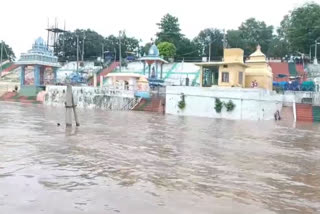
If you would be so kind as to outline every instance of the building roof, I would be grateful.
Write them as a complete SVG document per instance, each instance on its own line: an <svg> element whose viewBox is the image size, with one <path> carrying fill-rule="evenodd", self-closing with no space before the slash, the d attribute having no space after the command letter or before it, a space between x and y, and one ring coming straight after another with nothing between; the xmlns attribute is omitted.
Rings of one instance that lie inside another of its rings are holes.
<svg viewBox="0 0 320 214"><path fill-rule="evenodd" d="M262 46L258 45L256 51L250 55L249 60L246 61L246 63L262 63L260 62L264 63L266 62L266 58L265 54L261 51L261 47Z"/></svg>
<svg viewBox="0 0 320 214"><path fill-rule="evenodd" d="M168 62L160 57L150 56L145 56L138 59L141 61L159 61L164 63L168 63Z"/></svg>
<svg viewBox="0 0 320 214"><path fill-rule="evenodd" d="M107 77L133 77L137 78L144 77L144 76L140 74L130 73L110 73L105 76Z"/></svg>
<svg viewBox="0 0 320 214"><path fill-rule="evenodd" d="M150 48L148 52L148 56L152 56L159 57L159 51L156 45L154 43Z"/></svg>
<svg viewBox="0 0 320 214"><path fill-rule="evenodd" d="M164 63L168 63L167 61L160 57L159 51L156 45L154 44L153 43L149 50L147 56L144 56L138 59L141 61L158 61Z"/></svg>
<svg viewBox="0 0 320 214"><path fill-rule="evenodd" d="M32 50L31 48L27 53L22 53L20 58L16 63L16 64L21 65L40 65L54 67L60 67L60 65L58 62L58 57L54 56L53 51L49 49L47 45L44 40L40 37L38 38L37 38L32 46Z"/></svg>
<svg viewBox="0 0 320 214"><path fill-rule="evenodd" d="M224 65L240 65L244 67L249 67L245 64L240 62L202 62L200 63L196 63L195 65L203 67L210 67Z"/></svg>
<svg viewBox="0 0 320 214"><path fill-rule="evenodd" d="M269 62L270 67L272 68L273 76L273 80L279 82L285 81L289 81L289 77L293 75L291 73L290 75L290 70L289 63L285 62ZM301 77L301 81L306 81L307 77L307 73L305 72L302 64L294 64L295 66L295 68L291 65L291 69L295 69L296 71L296 74Z"/></svg>
<svg viewBox="0 0 320 214"><path fill-rule="evenodd" d="M269 66L272 68L273 78L274 81L279 81L277 82L284 81L288 81L289 79L290 74L289 71L288 63L283 62L277 63L279 62L269 62Z"/></svg>

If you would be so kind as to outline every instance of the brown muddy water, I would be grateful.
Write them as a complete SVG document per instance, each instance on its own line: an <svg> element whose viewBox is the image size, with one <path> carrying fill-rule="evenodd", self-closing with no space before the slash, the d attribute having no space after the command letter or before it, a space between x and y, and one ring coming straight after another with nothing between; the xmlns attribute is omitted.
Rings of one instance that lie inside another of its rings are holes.
<svg viewBox="0 0 320 214"><path fill-rule="evenodd" d="M105 213L144 214L181 214L200 214L213 213L222 214L281 213L286 214L305 213L320 213L320 124L298 124L294 127L291 123L268 121L233 121L191 117L181 117L139 112L107 112L95 110L79 110L80 127L66 130L64 126L57 127L57 122L64 123L64 109L39 105L21 104L0 102L0 213L9 214L35 214L39 213L60 214L78 213L101 214Z"/></svg>

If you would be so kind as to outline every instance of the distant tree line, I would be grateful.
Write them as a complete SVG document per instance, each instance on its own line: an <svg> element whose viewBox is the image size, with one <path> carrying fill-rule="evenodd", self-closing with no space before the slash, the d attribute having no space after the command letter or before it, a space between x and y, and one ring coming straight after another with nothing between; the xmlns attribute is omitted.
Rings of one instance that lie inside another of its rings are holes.
<svg viewBox="0 0 320 214"><path fill-rule="evenodd" d="M314 57L314 43L320 36L320 5L316 3L311 2L294 9L285 16L276 30L274 27L254 18L250 18L244 21L237 29L229 30L225 32L221 29L213 28L202 29L195 38L191 39L187 38L181 31L178 18L170 14L166 14L157 25L160 31L156 33L155 43L158 47L161 55L166 58L174 58L179 61L181 60L190 61L199 61L203 56L208 57L210 52L211 60L221 60L224 47L235 48L242 48L247 56L255 51L258 44L262 47L262 51L269 57L283 58L292 55L310 54ZM105 37L90 29L77 29L77 30L60 35L55 53L59 57L59 61L76 60L77 46L77 36L79 39L79 58L86 60L93 60L102 55L103 51L113 52L116 58L119 59L119 35L110 35ZM137 55L146 55L153 41L148 42L140 46L141 41L134 37L128 37L124 32L121 36L121 56L125 58L128 52L133 52ZM14 54L11 48L6 45L8 55L14 58Z"/></svg>

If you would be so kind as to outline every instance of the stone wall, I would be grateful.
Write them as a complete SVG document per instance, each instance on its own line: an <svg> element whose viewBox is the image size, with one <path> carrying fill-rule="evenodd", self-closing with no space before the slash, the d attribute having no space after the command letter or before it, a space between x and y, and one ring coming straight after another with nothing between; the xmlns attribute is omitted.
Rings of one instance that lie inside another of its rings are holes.
<svg viewBox="0 0 320 214"><path fill-rule="evenodd" d="M254 89L232 88L214 87L208 88L171 86L166 88L166 113L171 114L178 115L195 116L215 118L220 118L238 120L269 120L274 119L274 114L277 110L281 111L282 108L283 96L263 89ZM231 100L235 105L234 111L227 112L225 107L223 108L221 113L217 113L215 109L215 98L219 98L223 102L228 102ZM184 110L179 109L178 103L181 99L182 92L185 96L185 101L186 105Z"/></svg>
<svg viewBox="0 0 320 214"><path fill-rule="evenodd" d="M135 101L134 92L126 90L118 90L107 88L102 88L83 86L85 87L72 87L74 99L77 106L83 108L96 108L108 110L127 110L131 103ZM66 95L66 86L46 86L45 104L48 105L59 106L64 106L65 99Z"/></svg>

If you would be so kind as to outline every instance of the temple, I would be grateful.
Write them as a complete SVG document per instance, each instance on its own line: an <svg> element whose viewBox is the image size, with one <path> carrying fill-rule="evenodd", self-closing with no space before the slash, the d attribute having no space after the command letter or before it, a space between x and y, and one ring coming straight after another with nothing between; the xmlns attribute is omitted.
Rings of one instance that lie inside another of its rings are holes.
<svg viewBox="0 0 320 214"><path fill-rule="evenodd" d="M215 85L217 86L226 87L254 88L262 88L268 90L272 90L272 79L273 79L271 67L267 64L266 56L261 52L261 48L262 47L258 46L256 51L252 54L251 54L249 59L244 63L243 59L244 57L244 51L238 48L224 49L224 58L222 62L207 62L197 63L198 66L200 66L200 87L211 87Z"/></svg>
<svg viewBox="0 0 320 214"><path fill-rule="evenodd" d="M245 83L246 88L249 88L253 86L252 83L254 82L256 85L256 87L263 88L268 90L272 90L273 84L273 79L272 70L270 66L269 66L267 62L266 57L261 51L261 48L259 44L256 51L252 54L250 56L249 60L246 61L246 65L249 67L246 70L246 85Z"/></svg>
<svg viewBox="0 0 320 214"><path fill-rule="evenodd" d="M58 59L48 47L45 43L43 39L39 37L32 46L32 49L27 52L29 53L23 53L20 58L16 64L21 67L20 76L20 94L27 96L36 96L39 91L43 90L45 85L52 84L56 83L57 74L57 70L60 66ZM30 74L26 80L26 71Z"/></svg>
<svg viewBox="0 0 320 214"><path fill-rule="evenodd" d="M148 66L148 78L151 79L158 79L162 80L163 78L163 64L168 63L167 61L160 57L159 51L156 45L154 43L150 48L148 52L148 55L140 58L139 60L142 61L143 65L143 71L145 72L146 63ZM159 71L159 66L160 68L160 74Z"/></svg>
<svg viewBox="0 0 320 214"><path fill-rule="evenodd" d="M201 67L201 71L200 78L201 79L200 84L201 87L210 87L215 85L219 86L228 87L245 87L245 70L248 66L243 63L243 49L233 48L231 49L224 49L224 60L221 62L208 62L198 63L197 65Z"/></svg>

